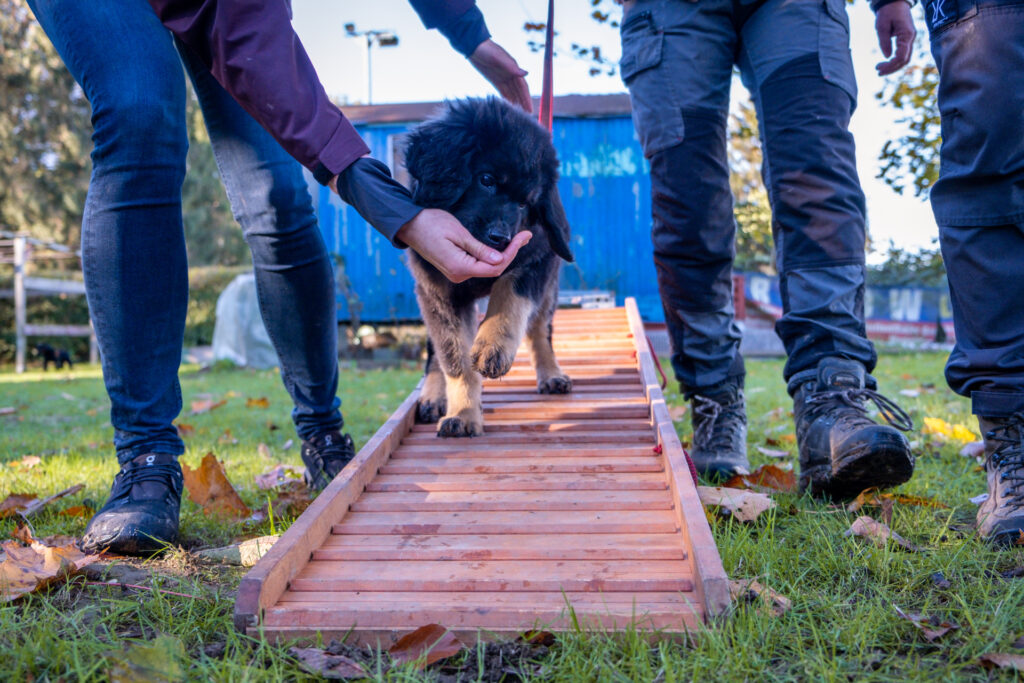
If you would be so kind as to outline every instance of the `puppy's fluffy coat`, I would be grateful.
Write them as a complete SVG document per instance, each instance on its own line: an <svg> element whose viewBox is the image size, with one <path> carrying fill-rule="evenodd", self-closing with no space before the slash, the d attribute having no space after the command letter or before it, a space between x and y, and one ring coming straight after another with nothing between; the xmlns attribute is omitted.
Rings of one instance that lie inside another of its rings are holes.
<svg viewBox="0 0 1024 683"><path fill-rule="evenodd" d="M557 190L558 160L549 133L524 112L496 98L460 100L448 104L445 113L410 132L405 161L414 182L413 196L420 206L449 210L479 240L502 251L519 231L530 230L534 235L499 278L477 278L458 284L451 283L437 269L413 252L409 260L416 283L416 294L428 333L428 359L417 419L423 422L439 422L438 433L442 436L472 436L482 434L481 375L494 379L507 373L524 335L529 339L540 393L569 393L572 384L555 359L551 341L551 323L557 300L559 259L574 260L569 247L570 228ZM487 315L478 328L475 301L489 295Z"/></svg>

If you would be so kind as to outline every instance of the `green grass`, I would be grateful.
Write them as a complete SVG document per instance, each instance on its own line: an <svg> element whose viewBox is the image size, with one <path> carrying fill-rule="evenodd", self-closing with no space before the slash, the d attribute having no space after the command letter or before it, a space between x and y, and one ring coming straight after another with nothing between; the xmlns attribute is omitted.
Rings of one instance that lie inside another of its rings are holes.
<svg viewBox="0 0 1024 683"><path fill-rule="evenodd" d="M959 443L939 444L917 432L917 474L900 491L938 499L948 509L895 505L892 527L923 550L917 553L878 548L842 535L856 515L798 495L777 495L778 507L750 525L715 518L713 528L726 569L732 578L755 578L792 600L792 609L777 617L754 605L738 607L729 619L684 641L590 632L562 634L536 671L549 680L887 680L1012 679L1012 672L987 672L976 662L985 652L1015 652L1011 644L1024 633L1024 578L1006 579L999 574L1024 565L1024 550L992 551L970 529L976 507L967 500L986 489L975 461L958 456ZM111 656L120 659L125 648L166 635L180 640L186 653L181 665L189 680L275 680L304 678L285 648L237 635L231 624L233 593L243 570L197 562L190 551L270 532L269 523L245 528L207 518L187 499L182 514L182 551L121 568L120 580L193 596L107 587L75 581L0 609L0 668L6 680L104 680ZM0 374L0 407L17 406L14 416L0 416L0 463L17 461L29 453L43 456L38 467L0 466L0 499L12 492L46 494L82 481L85 491L31 518L37 534L80 534L86 520L59 516L57 511L84 500L102 504L115 470L107 421L108 404L96 369L86 367L70 373ZM254 475L279 462L300 465L287 397L275 372L185 368L181 374L185 410L181 421L195 427L184 462L195 465L206 452L216 452L245 501L256 508L264 502L253 481ZM910 410L919 431L925 415L976 428L966 401L945 389L939 354L883 355L877 374L882 390ZM341 393L348 428L360 446L409 391L420 373L411 368L381 371L343 370ZM783 436L792 433L790 403L780 378L781 361L748 362L749 453L755 466L770 461L755 449L771 437L795 454ZM957 623L960 628L930 644L893 606ZM228 403L210 414L188 415L190 401L208 396ZM418 680L438 673L415 674L408 666L386 675L390 680ZM913 399L897 395L898 390L930 384L936 388ZM266 396L270 408L246 408L245 399ZM15 525L0 520L0 538L7 538ZM223 643L224 654L206 655L206 647ZM932 576L940 571L951 587L939 588ZM688 439L688 416L678 423L682 439ZM269 446L270 457L257 453L260 442ZM669 392L670 404L681 405L679 394ZM275 519L278 532L291 522Z"/></svg>

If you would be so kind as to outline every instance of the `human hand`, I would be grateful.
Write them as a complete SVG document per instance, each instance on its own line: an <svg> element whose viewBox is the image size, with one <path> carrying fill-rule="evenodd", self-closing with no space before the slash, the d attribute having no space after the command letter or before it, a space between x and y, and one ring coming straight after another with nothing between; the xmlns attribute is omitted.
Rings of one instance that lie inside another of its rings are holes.
<svg viewBox="0 0 1024 683"><path fill-rule="evenodd" d="M497 277L505 270L520 250L533 236L527 231L516 234L504 252L499 252L476 240L456 218L448 212L437 209L424 209L413 219L400 228L395 236L433 265L447 278L455 284L476 277Z"/></svg>
<svg viewBox="0 0 1024 683"><path fill-rule="evenodd" d="M479 45L469 57L471 63L497 90L503 98L519 106L528 112L532 111L532 103L527 83L525 79L527 72L519 67L514 58L499 45L489 38Z"/></svg>
<svg viewBox="0 0 1024 683"><path fill-rule="evenodd" d="M881 50L887 60L876 65L876 69L879 75L889 75L901 69L909 63L914 44L916 33L909 3L903 0L897 0L881 7L877 12L875 26ZM893 40L895 40L895 51L893 47Z"/></svg>

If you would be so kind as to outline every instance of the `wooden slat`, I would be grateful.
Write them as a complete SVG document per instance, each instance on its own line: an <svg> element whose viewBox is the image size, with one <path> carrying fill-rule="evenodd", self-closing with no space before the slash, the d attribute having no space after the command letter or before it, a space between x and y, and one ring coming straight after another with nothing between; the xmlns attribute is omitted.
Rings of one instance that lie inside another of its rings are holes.
<svg viewBox="0 0 1024 683"><path fill-rule="evenodd" d="M293 579L290 587L294 591L560 591L692 591L693 585L690 563L683 561L585 561L566 562L538 560L534 561L414 561L400 562L378 561L312 561Z"/></svg>
<svg viewBox="0 0 1024 683"><path fill-rule="evenodd" d="M473 438L468 446L463 446L464 439L447 439L435 438L434 442L408 443L398 448L392 455L392 460L429 457L443 457L447 458L472 457L495 459L509 457L531 457L535 459L541 459L553 456L560 457L647 457L656 454L656 447L652 439L647 445L631 442L623 444L611 444L607 442L544 444L538 448L529 447L524 449L521 444L511 443L485 443L482 437Z"/></svg>
<svg viewBox="0 0 1024 683"><path fill-rule="evenodd" d="M461 450L464 444L471 448L478 448L482 446L498 446L519 445L523 448L537 446L541 447L573 444L632 445L655 442L655 434L649 427L641 431L625 431L611 434L603 429L589 432L579 431L556 433L522 432L489 432L485 423L485 434L475 437L439 437L436 433L409 433L402 442L402 446L428 445L450 450Z"/></svg>
<svg viewBox="0 0 1024 683"><path fill-rule="evenodd" d="M379 475L365 487L367 491L488 491L511 490L529 491L546 490L659 490L668 488L664 475L652 473L620 474L560 474L480 475L451 474L431 475Z"/></svg>
<svg viewBox="0 0 1024 683"><path fill-rule="evenodd" d="M408 492L386 493L365 492L351 507L351 511L402 511L522 511L601 510L639 510L672 509L672 502L666 492L658 491L570 492L562 491L524 492Z"/></svg>
<svg viewBox="0 0 1024 683"><path fill-rule="evenodd" d="M646 430L653 435L651 424L646 420L604 420L528 421L491 419L485 427L488 434L502 433L506 432L525 433L539 432L544 433L557 433L585 431L613 431L617 432L640 431ZM424 433L434 433L437 425L423 424L415 424L411 430L411 434Z"/></svg>
<svg viewBox="0 0 1024 683"><path fill-rule="evenodd" d="M448 535L439 534L417 535L363 534L331 535L314 553L314 559L337 560L460 560L468 561L495 560L683 560L687 557L677 533L649 534L628 533L624 534L563 534L556 536L541 534L490 535L472 534Z"/></svg>
<svg viewBox="0 0 1024 683"><path fill-rule="evenodd" d="M538 458L534 457L482 458L465 458L459 457L392 460L380 468L380 474L405 475L430 474L510 474L539 473L611 473L662 472L664 468L660 458L654 456L625 458L620 457Z"/></svg>
<svg viewBox="0 0 1024 683"><path fill-rule="evenodd" d="M419 512L414 515L397 512L378 513L374 512L352 512L332 528L334 534L599 534L622 533L671 533L677 529L677 522L672 512L663 510L641 511L561 511L556 516L546 511L532 511L468 512Z"/></svg>

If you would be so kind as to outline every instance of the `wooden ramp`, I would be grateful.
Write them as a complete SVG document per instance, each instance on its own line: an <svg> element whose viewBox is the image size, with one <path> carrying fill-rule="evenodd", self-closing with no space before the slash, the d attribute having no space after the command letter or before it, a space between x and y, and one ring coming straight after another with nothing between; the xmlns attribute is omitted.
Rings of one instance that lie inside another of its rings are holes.
<svg viewBox="0 0 1024 683"><path fill-rule="evenodd" d="M726 578L680 444L666 408L635 301L627 300L626 308L557 311L553 339L561 365L575 382L571 396L538 395L528 352L522 348L508 376L484 383L485 436L469 439L439 439L434 426L414 424L418 388L241 582L235 610L235 624L244 631L286 638L343 638L386 646L404 633L437 622L468 638L510 636L530 628L566 629L574 616L584 625L615 630L629 625L678 633L721 614L729 602Z"/></svg>

